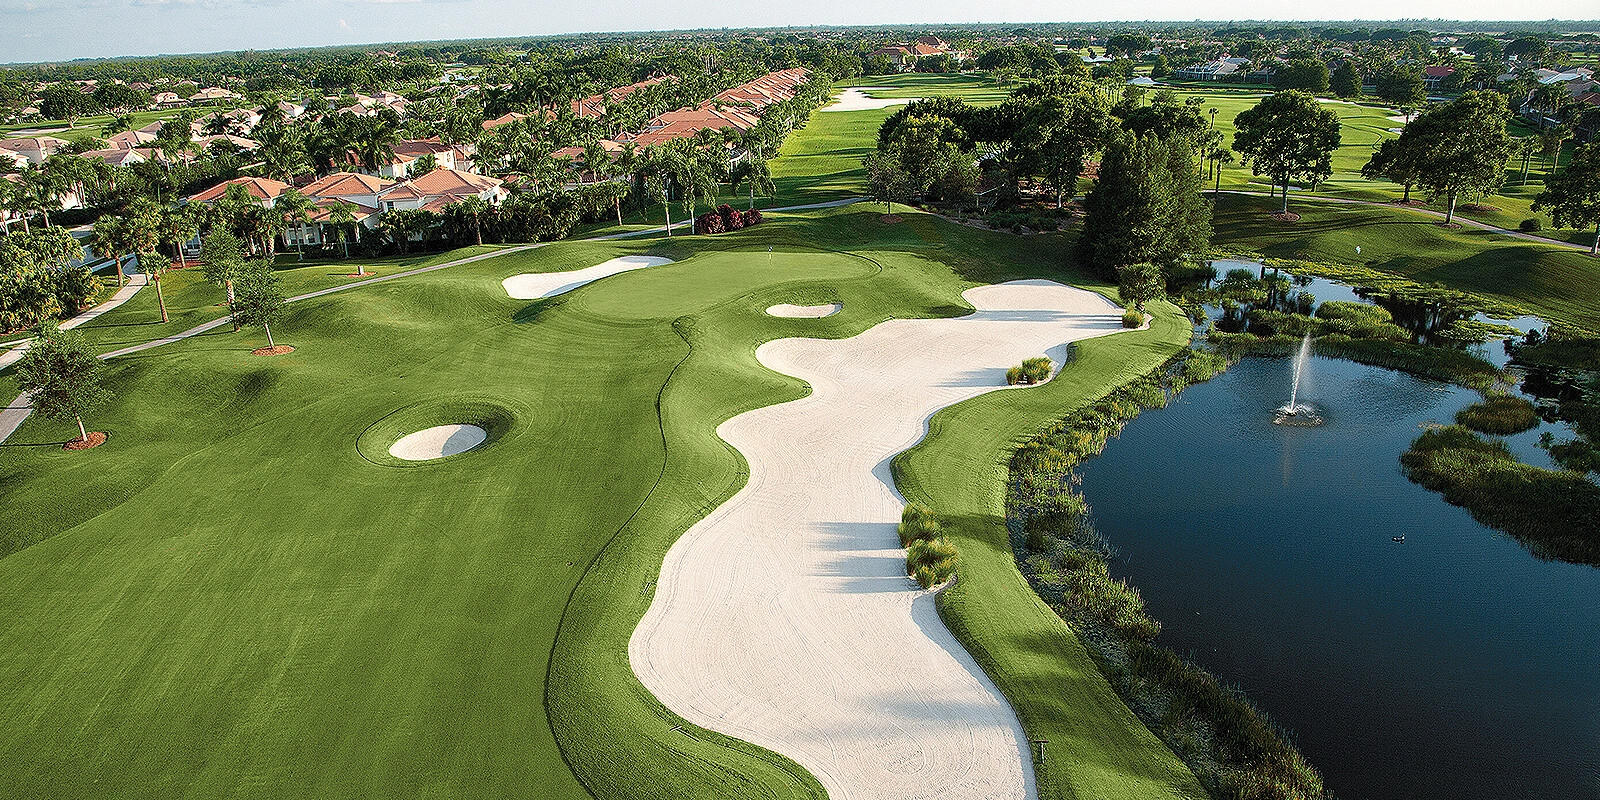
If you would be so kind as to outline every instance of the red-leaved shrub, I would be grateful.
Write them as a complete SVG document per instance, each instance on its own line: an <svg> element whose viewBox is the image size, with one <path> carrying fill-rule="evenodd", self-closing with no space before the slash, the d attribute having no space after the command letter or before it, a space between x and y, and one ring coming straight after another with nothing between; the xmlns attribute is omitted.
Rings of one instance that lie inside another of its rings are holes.
<svg viewBox="0 0 1600 800"><path fill-rule="evenodd" d="M698 232L704 234L716 234L725 232L726 226L723 219L720 214L713 211L704 214L698 218L697 227Z"/></svg>

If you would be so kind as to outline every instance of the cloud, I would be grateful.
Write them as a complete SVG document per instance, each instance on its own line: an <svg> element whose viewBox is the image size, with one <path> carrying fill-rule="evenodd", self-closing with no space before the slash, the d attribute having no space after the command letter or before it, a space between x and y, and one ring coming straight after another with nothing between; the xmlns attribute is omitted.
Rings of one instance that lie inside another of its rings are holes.
<svg viewBox="0 0 1600 800"><path fill-rule="evenodd" d="M338 24L341 29L348 31L353 30L349 24L343 18L338 19Z"/></svg>

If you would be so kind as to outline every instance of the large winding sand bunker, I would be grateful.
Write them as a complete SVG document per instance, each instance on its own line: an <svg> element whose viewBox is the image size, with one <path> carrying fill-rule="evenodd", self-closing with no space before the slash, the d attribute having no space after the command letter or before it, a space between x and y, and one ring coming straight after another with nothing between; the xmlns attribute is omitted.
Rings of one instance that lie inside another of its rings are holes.
<svg viewBox="0 0 1600 800"><path fill-rule="evenodd" d="M889 320L849 340L785 339L766 343L756 350L761 364L808 381L814 391L802 399L741 414L719 426L718 433L748 459L748 485L681 536L665 558L654 601L629 642L635 674L667 707L693 722L789 756L817 776L834 800L914 798L1025 798L1035 794L1029 747L1023 730L1002 695L940 621L932 594L907 579L895 529L903 503L890 478L890 458L924 437L928 420L940 408L1005 387L1005 369L1044 352L1060 363L1067 342L1118 332L1121 309L1098 295L1047 281L1022 281L970 289L964 295L978 312L956 319Z"/></svg>
<svg viewBox="0 0 1600 800"><path fill-rule="evenodd" d="M895 87L850 87L843 90L834 103L819 110L826 112L834 112L872 110L912 103L916 98L874 98L867 94L868 91L880 90L890 90Z"/></svg>
<svg viewBox="0 0 1600 800"><path fill-rule="evenodd" d="M513 299L541 299L565 293L597 280L616 274L642 268L673 263L671 258L631 255L611 259L594 266L573 271L542 273L528 273L511 276L502 281L503 287Z"/></svg>

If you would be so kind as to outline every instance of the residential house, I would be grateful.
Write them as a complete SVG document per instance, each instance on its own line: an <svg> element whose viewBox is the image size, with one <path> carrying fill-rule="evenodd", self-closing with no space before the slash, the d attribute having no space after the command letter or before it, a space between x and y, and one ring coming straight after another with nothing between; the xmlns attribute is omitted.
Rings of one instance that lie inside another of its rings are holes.
<svg viewBox="0 0 1600 800"><path fill-rule="evenodd" d="M237 93L218 87L212 86L200 90L187 99L192 103L206 103L232 101L242 99Z"/></svg>
<svg viewBox="0 0 1600 800"><path fill-rule="evenodd" d="M108 142L111 148L132 149L145 146L154 142L157 138L155 134L140 130L138 131L125 131L115 134L108 138Z"/></svg>
<svg viewBox="0 0 1600 800"><path fill-rule="evenodd" d="M599 118L604 116L606 105L618 103L639 89L660 84L670 80L675 80L674 76L658 76L626 86L610 89L603 93L572 101L571 108L575 116L589 118Z"/></svg>
<svg viewBox="0 0 1600 800"><path fill-rule="evenodd" d="M83 152L80 157L91 159L97 159L112 167L127 167L150 160L151 151L147 149L142 151L138 149L113 147L108 149Z"/></svg>
<svg viewBox="0 0 1600 800"><path fill-rule="evenodd" d="M67 147L69 143L61 139L49 136L40 136L27 138L0 140L0 151L5 151L23 156L31 164L40 164L49 156Z"/></svg>
<svg viewBox="0 0 1600 800"><path fill-rule="evenodd" d="M529 115L523 114L516 112L509 112L509 113L491 120L487 120L481 123L481 127L487 131L528 117Z"/></svg>
<svg viewBox="0 0 1600 800"><path fill-rule="evenodd" d="M1425 68L1423 78L1426 91L1431 92L1436 92L1440 90L1447 79L1457 71L1454 67L1436 65Z"/></svg>
<svg viewBox="0 0 1600 800"><path fill-rule="evenodd" d="M1245 77L1241 72L1250 65L1250 60L1245 58L1226 57L1187 66L1175 71L1174 75L1177 80L1198 81L1237 81Z"/></svg>
<svg viewBox="0 0 1600 800"><path fill-rule="evenodd" d="M291 188L288 184L268 178L248 176L228 180L187 198L186 203L199 203L212 204L223 198L230 187L236 185L241 186L250 197L269 208L274 206L278 197Z"/></svg>
<svg viewBox="0 0 1600 800"><path fill-rule="evenodd" d="M187 101L174 92L168 91L164 91L152 95L152 107L159 109L168 109L177 108L186 105Z"/></svg>

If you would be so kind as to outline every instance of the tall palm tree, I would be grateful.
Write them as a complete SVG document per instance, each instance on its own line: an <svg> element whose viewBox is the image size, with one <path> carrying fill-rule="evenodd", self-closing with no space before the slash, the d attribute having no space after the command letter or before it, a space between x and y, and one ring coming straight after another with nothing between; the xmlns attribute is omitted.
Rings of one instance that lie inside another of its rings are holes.
<svg viewBox="0 0 1600 800"><path fill-rule="evenodd" d="M165 208L163 212L161 228L163 239L173 245L174 251L179 260L181 268L188 268L183 246L199 234L200 222L192 208L204 207L200 203L193 206L173 206Z"/></svg>
<svg viewBox="0 0 1600 800"><path fill-rule="evenodd" d="M170 266L170 261L159 255L157 251L163 239L164 221L164 208L151 199L140 197L133 200L123 209L122 222L123 245L136 254L141 269L155 286L158 300L158 306L162 324L170 320L165 306L161 279Z"/></svg>
<svg viewBox="0 0 1600 800"><path fill-rule="evenodd" d="M461 212L472 219L476 242L480 247L483 243L480 216L488 210L488 203L479 197L474 195L463 198L454 204L459 207Z"/></svg>
<svg viewBox="0 0 1600 800"><path fill-rule="evenodd" d="M739 162L733 169L731 175L731 185L736 193L741 184L748 187L750 209L754 209L754 198L757 192L769 197L775 193L775 186L772 180L768 161L751 153L747 158Z"/></svg>
<svg viewBox="0 0 1600 800"><path fill-rule="evenodd" d="M60 175L39 165L30 165L21 172L23 194L29 211L39 212L42 216L44 227L50 227L49 211L61 208L61 194L64 188L60 183Z"/></svg>
<svg viewBox="0 0 1600 800"><path fill-rule="evenodd" d="M89 239L90 247L96 254L113 259L116 267L119 287L125 284L125 274L123 270L123 259L129 251L125 229L122 218L116 215L108 214L94 222L93 231Z"/></svg>
<svg viewBox="0 0 1600 800"><path fill-rule="evenodd" d="M339 239L343 247L344 258L349 259L349 245L346 236L347 225L353 229L356 221L353 211L354 204L340 200L329 209L328 224L334 225L338 233ZM358 275L364 275L364 265L358 263Z"/></svg>
<svg viewBox="0 0 1600 800"><path fill-rule="evenodd" d="M304 256L303 244L305 232L305 224L309 222L311 213L315 207L314 203L304 195L293 189L287 189L276 199L275 208L280 213L286 224L293 223L297 229L296 243L298 260L303 262Z"/></svg>

